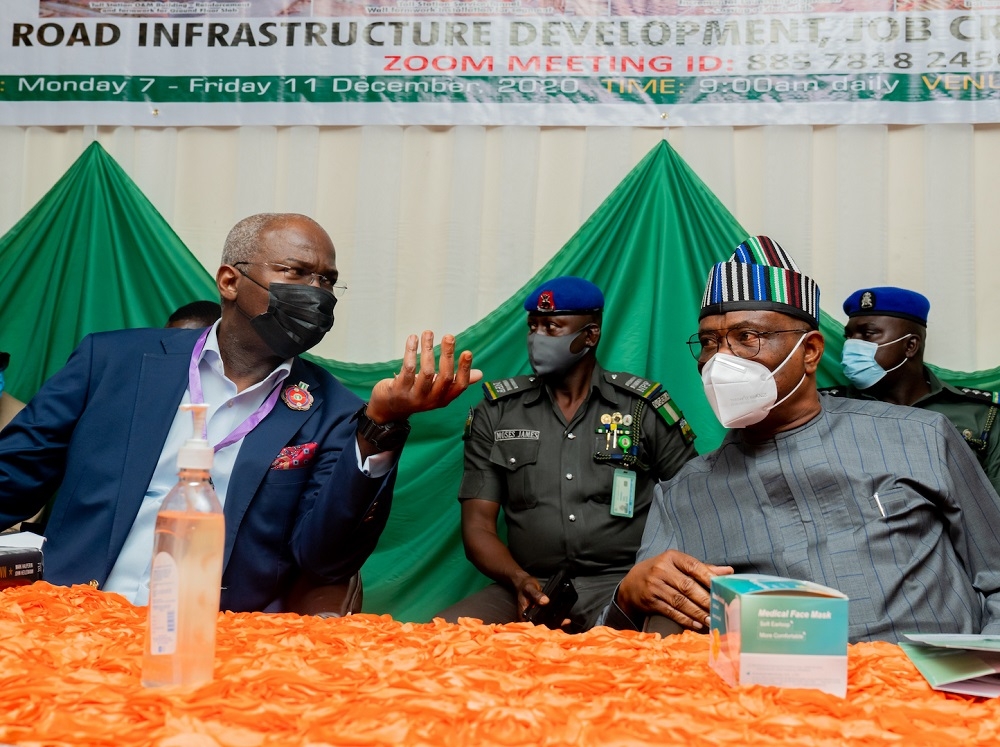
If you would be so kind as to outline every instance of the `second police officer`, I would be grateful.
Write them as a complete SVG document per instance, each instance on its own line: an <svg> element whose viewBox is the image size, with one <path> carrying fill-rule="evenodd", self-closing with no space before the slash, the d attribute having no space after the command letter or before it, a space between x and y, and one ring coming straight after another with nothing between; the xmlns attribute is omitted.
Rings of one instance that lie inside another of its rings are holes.
<svg viewBox="0 0 1000 747"><path fill-rule="evenodd" d="M995 489L1000 493L1000 435L995 427L998 414L1000 397L997 393L966 387L956 387L940 380L924 363L924 356L930 303L926 297L914 291L896 287L871 287L858 290L845 300L843 307L848 317L842 361L843 370L852 386L822 390L829 394L864 399L873 399L940 412L953 422L975 454Z"/></svg>

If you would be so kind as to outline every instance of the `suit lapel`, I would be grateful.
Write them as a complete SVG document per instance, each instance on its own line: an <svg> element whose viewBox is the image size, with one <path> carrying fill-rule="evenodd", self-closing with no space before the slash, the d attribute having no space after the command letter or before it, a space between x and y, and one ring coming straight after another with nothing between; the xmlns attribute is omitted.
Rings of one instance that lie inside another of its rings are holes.
<svg viewBox="0 0 1000 747"><path fill-rule="evenodd" d="M117 506L111 533L109 564L113 564L133 524L148 487L179 405L188 385L188 369L191 353L199 332L188 335L173 334L161 340L162 352L145 353L142 358L128 437Z"/></svg>
<svg viewBox="0 0 1000 747"><path fill-rule="evenodd" d="M297 357L287 378L281 385L282 389L299 382L305 382L314 398L312 406L306 411L293 410L280 398L269 415L244 438L231 475L224 508L226 531L224 570L228 565L238 531L244 515L268 472L273 461L292 438L320 408L322 397L320 383Z"/></svg>

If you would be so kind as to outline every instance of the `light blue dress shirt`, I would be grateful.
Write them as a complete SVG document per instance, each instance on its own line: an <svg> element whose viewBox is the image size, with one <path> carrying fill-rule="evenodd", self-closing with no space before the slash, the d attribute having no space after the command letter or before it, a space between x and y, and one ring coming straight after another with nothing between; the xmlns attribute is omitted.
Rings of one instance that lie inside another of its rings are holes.
<svg viewBox="0 0 1000 747"><path fill-rule="evenodd" d="M177 482L177 459L179 450L193 434L193 418L189 412L178 409L171 426L141 506L117 560L103 588L123 595L136 605L148 604L150 568L156 516L167 494ZM216 323L209 334L198 364L205 403L209 406L206 419L209 444L219 443L260 407L269 394L287 378L291 368L291 359L285 361L260 382L239 393L235 384L226 377L219 349ZM240 440L216 452L211 474L219 501L224 507L231 473L243 441ZM190 403L190 391L186 389L181 404Z"/></svg>

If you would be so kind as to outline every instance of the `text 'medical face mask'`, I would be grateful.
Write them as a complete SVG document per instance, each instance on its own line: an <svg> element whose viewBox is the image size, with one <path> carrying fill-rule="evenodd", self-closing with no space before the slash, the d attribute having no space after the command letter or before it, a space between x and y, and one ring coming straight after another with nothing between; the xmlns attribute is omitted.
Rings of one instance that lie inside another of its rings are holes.
<svg viewBox="0 0 1000 747"><path fill-rule="evenodd" d="M773 371L757 361L741 358L725 353L715 353L702 369L702 380L706 395L716 416L725 428L742 428L761 422L773 408L787 400L799 387L805 379L805 373L793 389L778 402L774 376L787 362L805 337L804 333L779 366Z"/></svg>
<svg viewBox="0 0 1000 747"><path fill-rule="evenodd" d="M862 390L870 388L883 379L888 373L901 367L907 360L905 356L897 365L887 370L877 362L875 356L879 348L897 343L912 336L912 334L907 334L895 340L880 344L859 339L847 339L844 344L842 355L842 367L845 375L856 388Z"/></svg>

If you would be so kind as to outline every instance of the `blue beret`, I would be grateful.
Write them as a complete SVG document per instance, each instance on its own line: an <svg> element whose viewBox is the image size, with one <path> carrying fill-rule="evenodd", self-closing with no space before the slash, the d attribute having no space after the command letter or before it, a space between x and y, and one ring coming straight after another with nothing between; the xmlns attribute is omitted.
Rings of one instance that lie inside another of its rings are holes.
<svg viewBox="0 0 1000 747"><path fill-rule="evenodd" d="M575 276L562 276L544 282L529 293L524 303L524 309L530 313L564 314L568 315L589 313L604 310L604 297L602 291L590 281Z"/></svg>
<svg viewBox="0 0 1000 747"><path fill-rule="evenodd" d="M896 287L875 287L855 291L843 304L844 312L851 318L859 316L886 316L902 318L926 326L930 304L929 300L921 294L914 291Z"/></svg>

